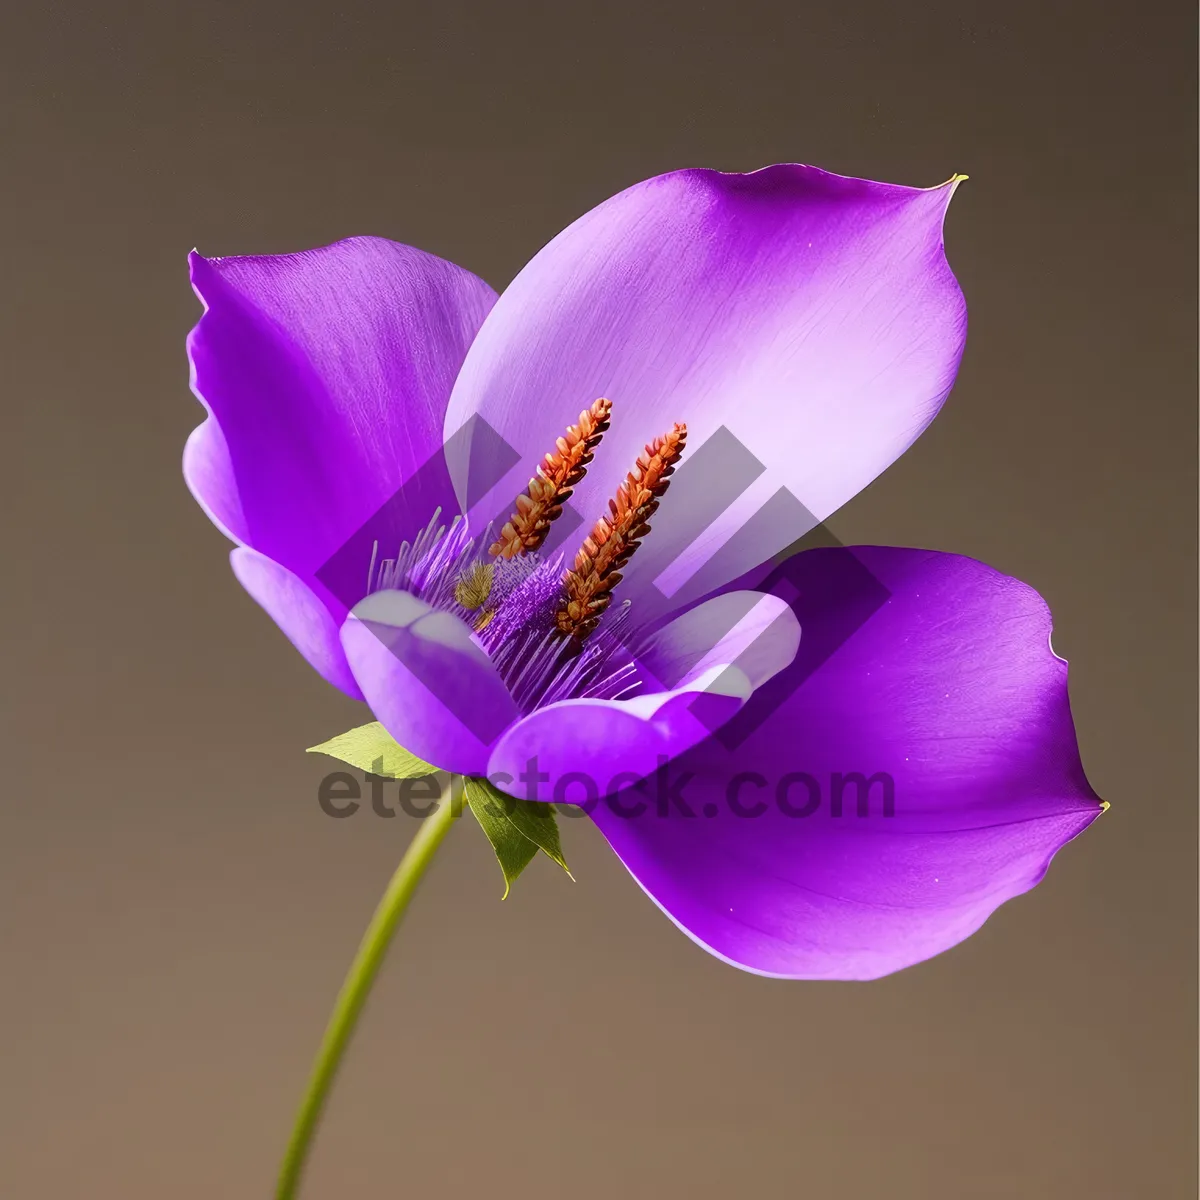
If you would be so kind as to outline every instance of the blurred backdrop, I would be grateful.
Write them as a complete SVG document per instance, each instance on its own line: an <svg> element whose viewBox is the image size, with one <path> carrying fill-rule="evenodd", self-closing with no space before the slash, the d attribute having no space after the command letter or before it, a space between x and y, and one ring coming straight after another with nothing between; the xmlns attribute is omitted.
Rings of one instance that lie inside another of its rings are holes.
<svg viewBox="0 0 1200 1200"><path fill-rule="evenodd" d="M662 917L583 820L564 831L577 884L541 859L505 903L490 849L476 827L456 828L403 927L336 1090L303 1193L307 1198L633 1196L862 1198L1185 1199L1196 1195L1195 20L1191 3L722 3L499 4L218 0L191 6L47 1L0 16L0 208L4 461L5 790L0 831L0 1195L201 1200L267 1195L310 1059L351 952L414 823L321 815L315 789L328 765L302 749L367 718L314 674L231 578L226 545L183 488L179 454L202 410L188 392L183 338L197 316L184 256L299 250L363 232L409 242L466 266L500 288L555 231L610 194L650 174L693 164L743 171L783 159L923 187L969 172L947 219L947 251L970 305L971 334L955 394L913 450L830 523L839 538L963 551L1034 584L1052 604L1087 771L1113 810L1059 856L1044 883L947 955L873 985L781 983L738 973L700 952Z"/></svg>

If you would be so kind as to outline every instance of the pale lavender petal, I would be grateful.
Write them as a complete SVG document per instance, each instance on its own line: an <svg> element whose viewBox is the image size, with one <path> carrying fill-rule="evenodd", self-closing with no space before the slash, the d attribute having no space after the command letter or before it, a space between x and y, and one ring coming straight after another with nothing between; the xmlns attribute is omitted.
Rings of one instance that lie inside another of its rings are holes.
<svg viewBox="0 0 1200 1200"><path fill-rule="evenodd" d="M735 666L716 666L679 688L624 700L584 699L561 701L537 710L515 723L495 746L487 766L488 777L505 792L530 800L581 803L590 794L598 797L654 773L662 765L710 737L712 732L733 717L753 692L747 677Z"/></svg>
<svg viewBox="0 0 1200 1200"><path fill-rule="evenodd" d="M1080 763L1067 694L1067 665L1050 649L1051 615L1034 590L973 560L913 549L812 550L797 559L798 613L805 632L795 662L767 686L784 683L793 671L801 684L773 715L731 751L713 737L672 764L671 773L692 775L683 792L694 816L646 814L627 820L603 804L592 815L642 887L690 937L719 956L750 971L788 977L863 979L877 977L937 954L968 936L1003 902L1037 884L1055 852L1103 811ZM805 653L819 654L824 628L833 628L839 614L820 606L824 580L852 553L892 594L865 624L814 670Z"/></svg>
<svg viewBox="0 0 1200 1200"><path fill-rule="evenodd" d="M470 342L496 298L492 288L465 270L418 250L382 239L363 237L298 254L206 259L195 253L190 258L193 285L206 310L188 340L194 390L211 415L188 439L184 474L198 501L231 538L268 556L304 578L309 576L424 463L441 454L444 414L452 385Z"/></svg>
<svg viewBox="0 0 1200 1200"><path fill-rule="evenodd" d="M637 660L643 676L658 680L666 689L682 686L718 665L736 664L755 689L785 668L795 657L802 631L793 611L781 597L749 591L732 591L704 602L674 618L638 649Z"/></svg>
<svg viewBox="0 0 1200 1200"><path fill-rule="evenodd" d="M685 465L723 425L766 469L738 500L703 518L706 530L671 571L672 591L780 488L796 498L742 534L734 559L714 567L705 592L757 565L843 504L899 456L931 421L951 388L966 336L966 306L944 255L941 224L956 181L927 191L840 177L807 166L781 165L744 175L690 169L652 179L615 196L571 225L534 257L499 299L470 349L450 400L446 429L455 432L477 413L526 457L504 486L519 485L582 407L601 395L614 401L612 426L571 504L585 522L594 521L646 442L683 420L690 428ZM706 467L720 491L722 465L734 472L731 458ZM667 501L656 520L689 519ZM512 497L497 490L498 509Z"/></svg>
<svg viewBox="0 0 1200 1200"><path fill-rule="evenodd" d="M231 552L231 564L235 575L244 588L264 609L308 662L325 679L355 699L364 699L354 678L339 639L339 624L331 615L328 607L309 586L281 565L249 548L239 546Z"/></svg>
<svg viewBox="0 0 1200 1200"><path fill-rule="evenodd" d="M443 770L476 775L485 774L490 748L519 713L505 686L485 652L473 641L470 630L453 614L433 608L406 592L385 591L372 594L358 605L341 630L341 640L354 677L374 715L405 749Z"/></svg>

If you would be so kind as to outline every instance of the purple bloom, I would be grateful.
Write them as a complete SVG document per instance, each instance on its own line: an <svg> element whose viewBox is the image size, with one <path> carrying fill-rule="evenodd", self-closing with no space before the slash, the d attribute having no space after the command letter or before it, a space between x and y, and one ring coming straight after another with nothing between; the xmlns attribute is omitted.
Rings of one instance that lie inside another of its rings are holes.
<svg viewBox="0 0 1200 1200"><path fill-rule="evenodd" d="M794 600L754 590L763 566L799 534L783 511L822 521L896 459L932 420L951 388L966 337L965 303L943 255L942 220L956 181L928 191L847 179L802 166L775 166L745 176L686 170L640 183L587 213L540 251L500 297L469 272L404 245L362 237L298 255L192 260L192 281L206 309L189 342L194 389L210 413L188 442L183 469L194 496L231 539L235 575L325 679L365 701L399 744L440 769L489 778L516 795L595 800L589 812L638 882L688 936L746 970L789 977L871 978L924 959L964 939L1002 902L1036 884L1054 853L1102 811L1080 765L1067 698L1066 665L1051 651L1049 612L1031 589L967 558L905 549L812 550L793 559ZM757 478L709 513L702 536L674 543L669 530L671 471L724 433L758 460ZM847 637L834 581L850 560L880 585L882 600ZM443 465L410 523L359 536L429 461ZM479 419L521 460L514 469L485 470L486 446L445 462L442 448ZM556 550L534 518L567 501L589 521ZM770 687L784 697L769 717L735 738L721 736ZM485 521L532 479L507 527ZM470 496L480 474L503 481Z"/></svg>

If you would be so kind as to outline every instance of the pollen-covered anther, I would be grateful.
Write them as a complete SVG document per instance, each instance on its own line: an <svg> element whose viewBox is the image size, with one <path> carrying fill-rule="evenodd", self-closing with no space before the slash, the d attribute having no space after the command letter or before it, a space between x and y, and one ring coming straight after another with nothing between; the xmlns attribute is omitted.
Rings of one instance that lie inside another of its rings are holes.
<svg viewBox="0 0 1200 1200"><path fill-rule="evenodd" d="M576 556L573 567L563 574L564 596L555 613L556 626L563 633L582 640L595 628L612 599L612 591L622 579L621 568L627 563L641 541L650 531L649 520L656 511L685 446L687 430L685 424L676 424L670 431L649 443L609 504L610 514L598 520Z"/></svg>
<svg viewBox="0 0 1200 1200"><path fill-rule="evenodd" d="M584 476L603 434L609 427L611 401L601 397L580 414L578 423L568 428L565 435L557 439L555 450L547 454L524 494L516 498L514 512L502 528L497 539L489 548L490 556L510 559L520 554L539 549L548 535L551 523L561 514L563 506Z"/></svg>
<svg viewBox="0 0 1200 1200"><path fill-rule="evenodd" d="M461 574L455 584L454 593L456 601L465 609L472 611L482 608L487 601L491 592L495 569L494 565L490 563L477 562Z"/></svg>
<svg viewBox="0 0 1200 1200"><path fill-rule="evenodd" d="M475 613L474 629L478 632L485 628L495 615L495 607L485 607L492 593L495 571L495 565L489 562L477 562L459 576L454 587L454 597L457 603L470 612Z"/></svg>

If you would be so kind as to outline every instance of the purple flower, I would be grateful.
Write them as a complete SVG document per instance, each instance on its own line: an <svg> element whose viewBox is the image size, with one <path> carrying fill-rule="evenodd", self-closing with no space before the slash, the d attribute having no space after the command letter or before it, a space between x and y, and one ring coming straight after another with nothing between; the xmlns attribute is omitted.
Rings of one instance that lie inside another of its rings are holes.
<svg viewBox="0 0 1200 1200"><path fill-rule="evenodd" d="M907 549L813 549L790 560L786 595L759 591L769 559L867 485L929 425L951 388L965 340L966 306L942 251L942 218L957 181L927 191L850 179L802 166L775 166L747 175L685 170L639 183L577 220L537 254L501 296L467 271L409 247L370 237L279 257L192 258L192 282L206 309L189 342L194 390L210 412L185 449L184 474L198 502L232 540L234 574L319 673L370 708L400 745L439 769L488 778L512 794L581 801L642 888L696 942L743 969L787 977L874 978L942 951L973 932L999 904L1037 884L1054 853L1103 810L1081 768L1067 699L1066 664L1051 651L1049 611L1033 590L968 558ZM848 625L847 570L872 582L878 599ZM587 518L574 532L558 515L565 508ZM743 719L770 694L766 719ZM699 537L680 519L705 514Z"/></svg>

